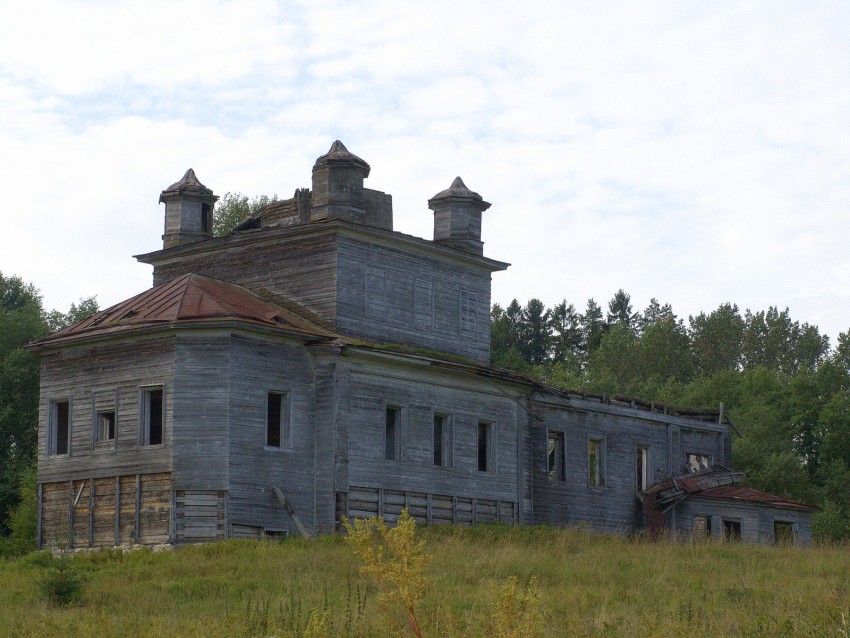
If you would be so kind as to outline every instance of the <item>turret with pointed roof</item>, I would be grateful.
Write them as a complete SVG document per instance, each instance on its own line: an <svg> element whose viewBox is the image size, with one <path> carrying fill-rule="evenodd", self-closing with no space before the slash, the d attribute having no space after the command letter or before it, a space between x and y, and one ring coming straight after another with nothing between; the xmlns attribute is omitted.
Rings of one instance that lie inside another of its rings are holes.
<svg viewBox="0 0 850 638"><path fill-rule="evenodd" d="M479 255L483 255L483 243L481 239L481 213L489 208L491 204L483 200L482 196L467 187L458 175L448 189L442 191L428 201L429 208L434 211L434 241L449 245Z"/></svg>
<svg viewBox="0 0 850 638"><path fill-rule="evenodd" d="M213 208L218 197L214 195L212 190L203 185L190 167L179 181L162 191L158 202L166 205L163 248L168 248L205 239L212 237L212 226Z"/></svg>

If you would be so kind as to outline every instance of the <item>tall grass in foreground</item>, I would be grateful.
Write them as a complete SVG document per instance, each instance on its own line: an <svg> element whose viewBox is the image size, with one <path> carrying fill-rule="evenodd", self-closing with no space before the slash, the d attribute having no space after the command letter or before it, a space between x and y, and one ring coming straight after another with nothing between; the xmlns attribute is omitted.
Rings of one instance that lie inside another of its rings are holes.
<svg viewBox="0 0 850 638"><path fill-rule="evenodd" d="M416 530L432 559L427 571L430 587L417 613L425 637L491 636L495 609L506 583L514 582L517 592L532 592L539 600L541 637L587 636L847 636L850 622L850 547L840 546L805 549L722 544L681 544L596 535L572 529L481 526L471 528L433 527ZM388 627L378 610L376 586L358 574L360 563L340 536L327 536L312 540L290 539L280 542L231 541L183 548L171 553L104 551L72 557L86 580L80 605L57 609L42 601L37 587L45 559L40 552L0 565L0 636L202 636L209 638L228 636L388 636Z"/></svg>

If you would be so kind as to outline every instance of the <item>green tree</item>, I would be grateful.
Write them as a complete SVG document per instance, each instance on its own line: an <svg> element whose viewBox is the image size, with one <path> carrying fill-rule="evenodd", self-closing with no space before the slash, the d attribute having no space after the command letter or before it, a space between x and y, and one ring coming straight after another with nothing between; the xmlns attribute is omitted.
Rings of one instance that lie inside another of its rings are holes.
<svg viewBox="0 0 850 638"><path fill-rule="evenodd" d="M550 311L549 320L549 326L552 342L552 363L556 365L560 364L563 368L577 374L581 367L582 338L581 319L574 306L564 299Z"/></svg>
<svg viewBox="0 0 850 638"><path fill-rule="evenodd" d="M0 272L0 536L8 534L8 517L10 509L18 503L21 475L30 464L36 447L37 431L38 385L39 365L37 359L23 349L24 345L47 334L41 298L34 286L25 283L17 276L6 277Z"/></svg>
<svg viewBox="0 0 850 638"><path fill-rule="evenodd" d="M608 306L607 323L610 325L619 324L629 329L636 330L638 321L638 314L633 312L632 308L630 295L620 288L615 295L609 302Z"/></svg>
<svg viewBox="0 0 850 638"><path fill-rule="evenodd" d="M521 351L526 361L532 365L537 366L541 365L548 360L550 343L549 322L550 313L539 299L530 299L522 311L522 346Z"/></svg>
<svg viewBox="0 0 850 638"><path fill-rule="evenodd" d="M696 369L699 374L711 375L726 370L738 370L742 361L742 342L745 324L736 304L724 303L709 314L701 313L695 317L689 317L691 345Z"/></svg>
<svg viewBox="0 0 850 638"><path fill-rule="evenodd" d="M641 362L638 338L634 331L622 323L614 323L603 336L597 349L590 353L587 366L587 380L589 389L597 392L630 394L644 378Z"/></svg>
<svg viewBox="0 0 850 638"><path fill-rule="evenodd" d="M228 235L237 226L255 215L271 203L277 201L277 194L270 197L264 195L251 198L240 193L233 193L227 192L216 204L213 217L213 236L218 237Z"/></svg>
<svg viewBox="0 0 850 638"><path fill-rule="evenodd" d="M595 302L593 298L588 299L585 311L580 317L580 322L583 340L582 351L583 349L583 363L586 363L591 353L598 348L605 333L606 327L601 307Z"/></svg>

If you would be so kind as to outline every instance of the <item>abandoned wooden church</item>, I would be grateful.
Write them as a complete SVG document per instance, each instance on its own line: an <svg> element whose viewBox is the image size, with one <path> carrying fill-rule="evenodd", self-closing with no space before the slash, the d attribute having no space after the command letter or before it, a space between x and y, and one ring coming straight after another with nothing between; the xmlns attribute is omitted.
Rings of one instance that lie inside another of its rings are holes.
<svg viewBox="0 0 850 638"><path fill-rule="evenodd" d="M292 199L272 203L224 237L212 237L212 213L217 197L190 171L159 195L166 212L162 248L136 258L153 266L153 288L30 345L41 358L38 481L39 544L70 537L76 547L190 542L333 531L342 517L381 515L391 521L405 508L421 523L583 524L600 531L667 530L761 543L811 541L811 507L734 484L744 477L731 469L731 422L719 411L685 411L652 404L558 391L489 364L490 275L509 266L483 255L481 216L491 205L459 179L427 201L435 219L433 241L394 231L391 195L363 187L371 167L337 141L313 165L311 188L298 189Z"/></svg>

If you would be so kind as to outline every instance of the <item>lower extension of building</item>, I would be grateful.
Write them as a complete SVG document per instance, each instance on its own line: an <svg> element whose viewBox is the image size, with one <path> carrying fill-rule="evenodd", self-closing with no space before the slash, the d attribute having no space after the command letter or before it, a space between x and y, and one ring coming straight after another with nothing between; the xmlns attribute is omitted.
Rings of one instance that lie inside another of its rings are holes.
<svg viewBox="0 0 850 638"><path fill-rule="evenodd" d="M194 542L334 532L342 517L381 516L392 523L404 508L422 525L481 523L579 525L607 533L666 532L760 543L810 543L812 507L737 485L745 478L732 469L731 422L721 411L679 409L632 400L559 391L489 364L490 274L508 265L483 257L479 219L489 205L459 179L428 202L436 220L433 242L393 231L390 196L361 186L369 167L338 142L314 165L312 189L299 189L291 200L277 202L223 238L210 234L210 213L216 197L190 172L161 194L166 207L164 248L137 258L154 266L154 287L29 346L41 359L38 489L38 545L69 541L75 547Z"/></svg>

